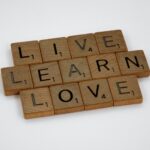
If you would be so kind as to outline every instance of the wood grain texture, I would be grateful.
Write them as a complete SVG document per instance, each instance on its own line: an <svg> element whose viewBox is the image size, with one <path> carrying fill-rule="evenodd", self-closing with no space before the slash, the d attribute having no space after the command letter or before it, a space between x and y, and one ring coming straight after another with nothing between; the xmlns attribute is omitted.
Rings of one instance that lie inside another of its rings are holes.
<svg viewBox="0 0 150 150"><path fill-rule="evenodd" d="M122 76L118 77L113 77L108 79L108 80L110 87L114 102L114 106L122 105L126 105L131 104L141 103L143 98L142 97L142 96L138 82L136 76Z"/></svg>
<svg viewBox="0 0 150 150"><path fill-rule="evenodd" d="M64 83L71 82L75 82L85 80L91 79L90 71L88 65L86 58L74 58L76 59L63 60L59 62L61 72L63 80Z"/></svg>
<svg viewBox="0 0 150 150"><path fill-rule="evenodd" d="M127 51L127 48L125 40L123 34L121 30L111 30L113 31L109 31L99 32L95 33L95 35L97 43L100 53L110 53L114 52Z"/></svg>
<svg viewBox="0 0 150 150"><path fill-rule="evenodd" d="M72 112L84 110L84 107L82 99L80 92L79 87L77 83L70 83L72 84L67 84L52 86L50 87L50 91L51 93L54 106L55 114L67 113Z"/></svg>
<svg viewBox="0 0 150 150"><path fill-rule="evenodd" d="M21 99L23 108L24 116L27 119L29 119L37 117L41 117L45 116L54 115L54 111L52 102L49 89L48 87L44 87L46 88L41 88L25 90L21 91L20 94Z"/></svg>
<svg viewBox="0 0 150 150"><path fill-rule="evenodd" d="M69 49L67 41L68 40L64 37L60 38L50 39L42 40L38 43L40 43L40 45L43 61L46 62L59 60L71 58Z"/></svg>
<svg viewBox="0 0 150 150"><path fill-rule="evenodd" d="M47 63L32 65L30 66L31 70L31 73L33 80L34 87L42 87L52 85L61 84L62 82L61 76L58 64L57 62L49 62L51 63Z"/></svg>
<svg viewBox="0 0 150 150"><path fill-rule="evenodd" d="M14 64L17 65L24 65L31 64L42 63L42 59L39 45L38 41L26 41L28 42L24 42L12 43L11 46L12 52Z"/></svg>
<svg viewBox="0 0 150 150"><path fill-rule="evenodd" d="M88 61L90 69L92 76L92 78L96 79L99 78L105 78L113 76L118 76L120 75L120 71L119 68L115 54L101 54L103 55L88 56Z"/></svg>
<svg viewBox="0 0 150 150"><path fill-rule="evenodd" d="M2 68L1 71L5 94L6 95L15 95L20 93L24 115L26 119L53 115L86 110L115 106L141 103L143 100L139 85L138 84L137 77L144 77L150 75L150 70L143 50L128 51L123 34L121 30L111 30L102 32L92 33L49 39L43 39L39 41L31 41L12 43L11 46L13 58L15 66L13 67Z"/></svg>
<svg viewBox="0 0 150 150"><path fill-rule="evenodd" d="M33 85L30 72L29 66L16 66L14 67L2 68L1 71L3 82L4 89L5 93L5 95L12 95L19 94L19 91L25 89L33 88Z"/></svg>
<svg viewBox="0 0 150 150"><path fill-rule="evenodd" d="M77 35L68 37L68 43L70 50L72 58L79 57L87 56L92 55L99 54L98 48L96 42L95 38L93 34L85 34L81 35Z"/></svg>
<svg viewBox="0 0 150 150"><path fill-rule="evenodd" d="M116 54L119 66L120 66L120 70L122 75L136 75L138 77L143 77L148 76L150 75L150 71L145 55L143 50L138 50L134 51L124 52L118 53Z"/></svg>
<svg viewBox="0 0 150 150"><path fill-rule="evenodd" d="M91 109L101 108L113 106L113 102L110 90L108 83L109 82L105 79L100 79L96 80L92 80L80 82L79 84L81 91L82 96L84 104L86 110Z"/></svg>

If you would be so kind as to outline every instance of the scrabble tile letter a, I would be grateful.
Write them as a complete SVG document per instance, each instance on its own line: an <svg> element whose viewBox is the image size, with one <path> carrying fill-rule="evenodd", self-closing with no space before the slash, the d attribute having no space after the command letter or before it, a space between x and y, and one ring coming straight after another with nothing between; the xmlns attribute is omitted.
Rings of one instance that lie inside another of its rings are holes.
<svg viewBox="0 0 150 150"><path fill-rule="evenodd" d="M64 60L59 62L62 75L64 83L65 82L72 82L86 80L91 78L90 71L88 67L88 66L86 58L75 58L77 59Z"/></svg>

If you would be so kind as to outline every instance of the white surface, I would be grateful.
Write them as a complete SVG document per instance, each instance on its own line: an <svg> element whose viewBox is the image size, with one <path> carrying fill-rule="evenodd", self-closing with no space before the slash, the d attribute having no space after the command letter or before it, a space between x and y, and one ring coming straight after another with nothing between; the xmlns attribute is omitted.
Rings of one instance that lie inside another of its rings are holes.
<svg viewBox="0 0 150 150"><path fill-rule="evenodd" d="M134 105L102 109L95 110L43 118L27 120L24 120L20 100L18 96L12 96L6 97L3 93L3 89L0 77L0 150L76 150L80 149L91 150L150 150L150 94L149 90L150 84L150 78L138 79L143 93L144 101L142 105ZM94 32L115 29L122 29L124 33L129 50L140 49L144 49L147 59L150 65L150 47L149 43L150 37L150 0L94 0L41 0L0 0L0 68L11 66L13 65L10 47L10 43L18 41L23 41L65 36L84 33Z"/></svg>

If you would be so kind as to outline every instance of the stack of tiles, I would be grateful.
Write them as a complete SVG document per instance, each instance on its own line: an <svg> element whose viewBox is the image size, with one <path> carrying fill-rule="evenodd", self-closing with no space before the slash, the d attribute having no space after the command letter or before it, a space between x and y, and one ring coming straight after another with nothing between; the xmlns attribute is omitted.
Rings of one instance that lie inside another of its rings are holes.
<svg viewBox="0 0 150 150"><path fill-rule="evenodd" d="M65 37L35 41L20 42L18 43L12 43L11 46L14 64L16 66L1 69L5 95L11 95L20 94L23 108L24 116L27 119L37 117L48 116L58 114L106 107L131 104L140 103L142 102L142 96L137 79L137 77L142 77L149 76L150 72L146 58L144 54L143 50L128 51L123 35L121 30L115 30L111 31L99 32L92 34L87 34L72 36L65 38Z"/></svg>

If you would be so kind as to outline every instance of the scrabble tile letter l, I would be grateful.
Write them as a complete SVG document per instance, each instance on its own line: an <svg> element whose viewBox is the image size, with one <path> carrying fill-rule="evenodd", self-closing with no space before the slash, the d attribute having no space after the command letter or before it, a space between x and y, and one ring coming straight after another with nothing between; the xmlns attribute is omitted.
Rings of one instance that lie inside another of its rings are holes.
<svg viewBox="0 0 150 150"><path fill-rule="evenodd" d="M39 45L38 41L29 41L27 42L12 43L11 45L13 58L13 60L15 65L25 65L29 64L42 63L42 59Z"/></svg>
<svg viewBox="0 0 150 150"><path fill-rule="evenodd" d="M19 91L24 89L33 88L33 87L30 71L28 66L17 66L15 67L2 68L1 70L2 74L3 82L5 93L5 95L10 95L19 94Z"/></svg>
<svg viewBox="0 0 150 150"><path fill-rule="evenodd" d="M42 88L34 89L24 90L20 92L20 95L22 103L24 113L24 117L27 119L32 118L46 116L53 115L54 113L54 111L51 98L49 89L47 86L46 88Z"/></svg>

